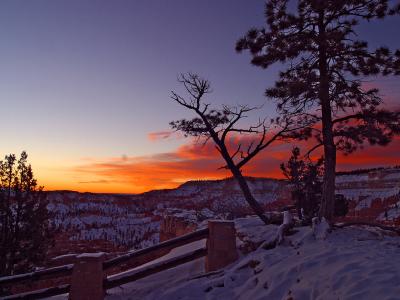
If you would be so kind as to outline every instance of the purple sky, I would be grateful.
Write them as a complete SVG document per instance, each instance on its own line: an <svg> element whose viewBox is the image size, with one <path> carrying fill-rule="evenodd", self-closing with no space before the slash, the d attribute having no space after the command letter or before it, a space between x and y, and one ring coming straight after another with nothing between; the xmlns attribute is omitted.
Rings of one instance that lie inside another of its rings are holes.
<svg viewBox="0 0 400 300"><path fill-rule="evenodd" d="M249 54L236 54L234 50L235 41L252 26L263 26L263 0L196 0L161 0L109 1L93 0L36 1L2 0L0 4L0 99L2 111L0 121L2 130L1 155L12 152L17 153L24 149L28 151L37 173L46 178L59 176L61 171L73 181L76 176L66 170L69 166L79 165L82 161L99 158L129 156L142 156L171 151L186 141L174 139L155 143L148 138L148 133L167 130L169 121L188 114L169 99L170 90L179 88L175 77L181 72L194 71L210 79L214 88L211 100L215 103L235 104L240 103L262 104L266 101L263 95L264 89L272 84L279 66L274 67L267 71L251 66ZM360 33L374 45L385 44L392 47L400 47L398 33L400 18L361 27ZM380 83L391 97L399 92L398 81L388 79Z"/></svg>

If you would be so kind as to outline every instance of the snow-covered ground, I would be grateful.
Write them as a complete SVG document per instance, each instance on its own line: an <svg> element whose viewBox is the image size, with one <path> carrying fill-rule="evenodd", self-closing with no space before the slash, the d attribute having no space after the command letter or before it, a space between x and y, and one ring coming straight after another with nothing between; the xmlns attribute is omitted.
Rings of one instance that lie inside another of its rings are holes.
<svg viewBox="0 0 400 300"><path fill-rule="evenodd" d="M276 235L277 226L265 226L257 218L236 219L236 227L242 239L241 243L251 242L262 243L256 251L242 255L238 261L221 272L204 277L203 259L198 260L145 278L109 291L106 300L133 299L230 299L295 299L400 299L400 237L394 237L380 229L355 227L334 230L325 240L315 240L310 227L301 227L296 234L286 237L283 244L274 249L266 250L263 245ZM183 254L181 248L174 254ZM174 253L170 253L166 258L170 258ZM192 247L186 247L189 252Z"/></svg>
<svg viewBox="0 0 400 300"><path fill-rule="evenodd" d="M400 201L398 201L398 202L390 206L387 211L387 216L385 216L385 213L382 213L378 218L378 220L392 220L400 218Z"/></svg>

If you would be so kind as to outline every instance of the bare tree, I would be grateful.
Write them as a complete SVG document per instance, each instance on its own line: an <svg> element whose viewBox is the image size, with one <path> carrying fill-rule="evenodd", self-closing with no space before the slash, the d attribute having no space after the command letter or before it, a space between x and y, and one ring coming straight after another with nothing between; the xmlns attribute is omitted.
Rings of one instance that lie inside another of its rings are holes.
<svg viewBox="0 0 400 300"><path fill-rule="evenodd" d="M242 119L247 117L247 114L259 108L245 105L233 107L225 106L218 110L210 109L210 104L203 101L204 97L211 92L210 81L201 78L195 74L190 73L188 74L181 74L178 80L184 87L187 94L186 98L173 91L171 98L179 104L197 114L193 119L183 119L171 122L170 125L175 130L183 132L185 136L192 136L203 140L204 144L211 140L214 142L216 148L226 163L222 168L229 169L239 185L246 200L253 210L265 224L271 224L271 219L266 216L262 207L253 196L245 178L242 173L242 168L261 152L275 141L285 139L289 133L300 128L296 121L282 118L258 120L256 124L242 128L239 124ZM244 134L251 137L249 142L243 142L243 140L236 140L235 145L228 145L229 135L237 135Z"/></svg>

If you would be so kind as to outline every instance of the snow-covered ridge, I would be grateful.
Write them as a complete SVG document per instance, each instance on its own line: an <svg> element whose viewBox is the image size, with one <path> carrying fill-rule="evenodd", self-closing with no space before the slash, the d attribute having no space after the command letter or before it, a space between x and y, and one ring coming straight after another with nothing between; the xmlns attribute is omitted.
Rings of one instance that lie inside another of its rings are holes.
<svg viewBox="0 0 400 300"><path fill-rule="evenodd" d="M339 173L336 177L336 183L342 184L343 183L359 182L374 181L381 181L379 180L388 181L400 181L400 167L394 167L391 168L374 169L370 171L366 172L362 172L361 170L359 174L354 174L352 171L347 174Z"/></svg>
<svg viewBox="0 0 400 300"><path fill-rule="evenodd" d="M364 209L368 209L372 207L374 203L382 202L390 198L390 205L395 199L395 198L400 196L400 168L388 168L386 169L374 170L367 173L355 175L354 174L337 176L336 181L337 193L342 194L347 198L355 202L355 210L360 211Z"/></svg>
<svg viewBox="0 0 400 300"><path fill-rule="evenodd" d="M160 223L166 215L185 219L194 224L210 218L233 218L242 217L252 213L244 199L236 181L231 178L222 180L190 181L175 189L165 190L158 190L136 195L103 194L81 193L64 191L58 192L48 192L49 208L53 216L52 223L59 231L58 237L63 240L62 247L66 247L71 242L77 243L90 241L105 240L113 245L129 248L141 248L159 242ZM351 213L356 215L368 213L368 217L380 220L394 220L400 217L400 198L400 168L389 168L358 174L347 174L337 176L337 192L352 200ZM274 209L291 202L290 188L286 181L262 178L248 178L248 183L254 196L267 210ZM61 252L56 255L65 254L68 252ZM399 206L393 205L399 201ZM373 214L369 214L373 207Z"/></svg>

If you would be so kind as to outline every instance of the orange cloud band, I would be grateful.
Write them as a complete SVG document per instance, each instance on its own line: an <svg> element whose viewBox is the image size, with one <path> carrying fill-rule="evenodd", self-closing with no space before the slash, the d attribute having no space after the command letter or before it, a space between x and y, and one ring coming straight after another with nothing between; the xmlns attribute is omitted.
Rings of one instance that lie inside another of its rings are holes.
<svg viewBox="0 0 400 300"><path fill-rule="evenodd" d="M85 179L80 181L79 190L83 191L104 192L123 192L138 193L154 189L173 188L188 180L225 178L230 175L230 171L218 169L223 165L223 161L213 144L209 143L204 146L196 143L188 143L178 148L175 152L159 154L147 157L134 157L112 158L101 161L96 161L74 168L74 172ZM388 147L369 147L348 156L338 153L338 170L346 170L394 165L399 164L400 138L396 138ZM277 143L271 147L260 153L253 161L249 163L243 171L245 175L252 176L282 178L279 164L288 160L293 144L283 143ZM311 146L303 142L300 146L305 149ZM230 147L234 144L235 140L231 140ZM315 158L320 154L316 153Z"/></svg>

